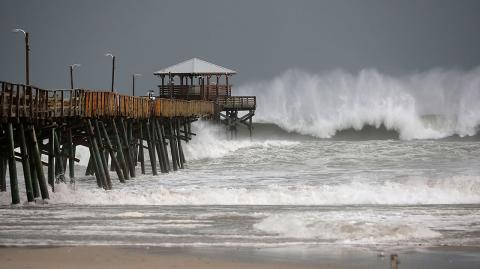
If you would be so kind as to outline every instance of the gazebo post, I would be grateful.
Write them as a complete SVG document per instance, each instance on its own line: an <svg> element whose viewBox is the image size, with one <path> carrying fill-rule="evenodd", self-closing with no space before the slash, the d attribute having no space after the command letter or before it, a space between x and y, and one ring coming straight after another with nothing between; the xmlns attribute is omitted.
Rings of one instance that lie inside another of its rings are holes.
<svg viewBox="0 0 480 269"><path fill-rule="evenodd" d="M225 74L226 86L227 97L228 96L230 96L229 91L229 75L227 74Z"/></svg>
<svg viewBox="0 0 480 269"><path fill-rule="evenodd" d="M184 76L183 75L179 75L180 81L180 89L179 94L184 91L182 90L184 89L183 87L184 83L183 82L184 78L183 80Z"/></svg>
<svg viewBox="0 0 480 269"><path fill-rule="evenodd" d="M210 92L210 79L211 75L207 75L206 91L206 97L205 99L209 100Z"/></svg>
<svg viewBox="0 0 480 269"><path fill-rule="evenodd" d="M174 79L171 73L169 73L169 83L170 95L170 99L173 99L173 93Z"/></svg>
<svg viewBox="0 0 480 269"><path fill-rule="evenodd" d="M200 76L199 75L198 82L198 83L200 87L200 100L203 100L203 85L204 87L203 82L203 78Z"/></svg>
<svg viewBox="0 0 480 269"><path fill-rule="evenodd" d="M159 96L160 96L162 95L164 90L165 90L164 85L164 81L165 75L161 75L161 91L159 91Z"/></svg>
<svg viewBox="0 0 480 269"><path fill-rule="evenodd" d="M219 75L216 75L216 99L218 99L219 93Z"/></svg>

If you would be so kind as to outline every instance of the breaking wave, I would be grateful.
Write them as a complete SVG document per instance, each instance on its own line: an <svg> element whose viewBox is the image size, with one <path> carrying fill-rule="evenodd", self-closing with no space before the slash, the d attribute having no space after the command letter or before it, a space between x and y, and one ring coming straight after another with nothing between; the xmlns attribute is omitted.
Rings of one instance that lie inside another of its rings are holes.
<svg viewBox="0 0 480 269"><path fill-rule="evenodd" d="M193 160L219 158L223 157L242 148L257 147L267 147L286 146L299 144L299 142L280 140L255 140L253 141L249 139L243 138L232 140L227 139L226 134L225 127L213 124L207 121L200 120L192 125L192 132L196 133L196 136L193 136L192 141L184 145L184 152L187 160Z"/></svg>
<svg viewBox="0 0 480 269"><path fill-rule="evenodd" d="M422 73L399 77L394 77L382 74L374 70L364 70L355 75L342 71L336 71L317 75L298 70L290 70L269 81L250 83L239 87L239 93L243 95L257 95L256 121L275 124L288 131L323 138L333 137L339 131L349 129L360 130L366 126L382 127L398 132L400 139L437 139L455 135L462 136L473 136L479 131L480 119L480 67L469 71L446 70L436 69Z"/></svg>
<svg viewBox="0 0 480 269"><path fill-rule="evenodd" d="M478 177L470 176L458 176L445 179L415 179L407 180L401 183L394 182L374 183L353 182L340 184L329 184L314 186L290 186L268 185L262 188L199 186L170 186L162 184L162 179L149 179L151 185L139 187L134 184L107 191L97 188L93 189L85 186L74 188L70 185L58 184L55 193L51 193L50 203L57 204L114 205L378 205L414 205L437 204L480 204L480 181ZM4 192L5 195L0 195L2 204L9 204L11 198Z"/></svg>

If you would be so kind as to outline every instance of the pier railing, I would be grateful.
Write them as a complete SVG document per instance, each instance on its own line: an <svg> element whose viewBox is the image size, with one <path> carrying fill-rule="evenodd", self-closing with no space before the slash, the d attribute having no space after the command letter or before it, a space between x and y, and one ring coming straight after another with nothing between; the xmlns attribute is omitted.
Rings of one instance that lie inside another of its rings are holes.
<svg viewBox="0 0 480 269"><path fill-rule="evenodd" d="M159 96L162 97L169 98L171 96L177 99L194 100L199 100L201 99L213 101L220 96L231 96L232 85L210 85L200 86L178 85L159 85Z"/></svg>
<svg viewBox="0 0 480 269"><path fill-rule="evenodd" d="M238 110L255 110L256 108L256 97L254 96L231 96L227 97L223 97L216 99L215 103L223 110L229 110L233 109Z"/></svg>
<svg viewBox="0 0 480 269"><path fill-rule="evenodd" d="M87 118L100 117L125 117L130 118L167 117L200 117L213 115L214 111L214 103L210 101L194 100L190 101L180 100L174 100L159 98L153 99L146 97L131 96L105 91L98 91L82 89L64 90L45 90L34 86L4 82L0 81L0 119L17 118L46 119L52 118L75 117L83 117Z"/></svg>

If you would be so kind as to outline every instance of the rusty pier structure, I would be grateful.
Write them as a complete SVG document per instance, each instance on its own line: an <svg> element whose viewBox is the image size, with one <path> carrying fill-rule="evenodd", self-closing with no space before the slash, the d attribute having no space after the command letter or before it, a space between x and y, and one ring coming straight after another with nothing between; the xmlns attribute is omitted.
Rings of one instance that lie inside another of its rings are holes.
<svg viewBox="0 0 480 269"><path fill-rule="evenodd" d="M49 199L49 191L55 191L55 183L75 179L74 164L80 160L75 158L75 149L79 144L88 147L90 151L90 158L85 175L94 175L98 186L107 190L111 189L115 181L123 183L136 177L136 167L139 166L142 174L146 173L145 153L149 155L151 174L166 173L184 168L185 158L182 147L182 141L187 142L192 139L191 123L199 118L214 116L215 104L209 101L195 100L190 101L130 96L104 91L95 91L82 89L66 90L47 90L28 85L0 82L0 153L0 190L5 192L7 187L6 176L8 166L12 204L20 203L16 162L21 162L24 176L27 200L31 203L36 198ZM116 174L116 180L109 174L111 168ZM44 174L44 166L48 168Z"/></svg>
<svg viewBox="0 0 480 269"><path fill-rule="evenodd" d="M28 85L0 81L0 192L6 192L9 184L12 204L17 204L21 202L16 162L21 163L27 201L32 202L38 199L48 200L50 193L55 191L55 184L61 182L75 182L75 163L80 162L75 157L76 147L80 145L88 147L91 155L84 175L93 176L99 188L110 190L117 183L121 184L136 177L138 171L142 174L146 174L147 170L154 175L184 169L186 161L182 144L189 142L194 134L191 128L192 122L203 118L225 123L227 129L235 133L238 124L242 123L252 130L252 120L256 104L255 96L240 97L231 95L231 86L228 82L228 77L235 71L213 70L212 64L196 59L191 70L185 70L181 72L156 73L161 79L158 96L150 92L149 96L131 96L104 90L74 89L64 90L50 90ZM216 85L209 84L212 76L216 77ZM226 81L226 85L222 85L218 82L222 76ZM242 110L247 113L243 116L238 117ZM169 84L164 84L167 77ZM203 72L197 72L199 67ZM7 170L9 181L7 185Z"/></svg>

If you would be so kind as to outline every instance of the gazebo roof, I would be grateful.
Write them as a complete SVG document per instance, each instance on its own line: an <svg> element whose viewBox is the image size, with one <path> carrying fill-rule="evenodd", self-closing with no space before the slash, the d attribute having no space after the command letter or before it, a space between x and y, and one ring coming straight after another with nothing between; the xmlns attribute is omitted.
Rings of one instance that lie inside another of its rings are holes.
<svg viewBox="0 0 480 269"><path fill-rule="evenodd" d="M154 75L166 75L170 74L175 75L180 74L203 75L213 75L236 74L237 72L233 70L217 65L208 62L197 58L192 58L192 59L170 66L154 72Z"/></svg>

